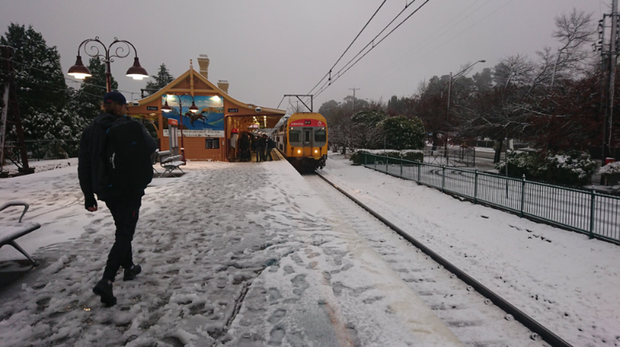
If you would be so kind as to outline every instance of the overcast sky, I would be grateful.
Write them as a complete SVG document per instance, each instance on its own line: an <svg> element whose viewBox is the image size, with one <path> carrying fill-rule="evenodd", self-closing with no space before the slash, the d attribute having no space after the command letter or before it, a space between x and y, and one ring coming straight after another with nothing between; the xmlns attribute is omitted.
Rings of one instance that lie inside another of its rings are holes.
<svg viewBox="0 0 620 347"><path fill-rule="evenodd" d="M288 99L283 99L283 94L307 94L324 77L381 4L383 0L226 0L129 1L115 0L102 1L66 0L0 0L0 28L3 36L10 23L30 25L43 36L49 46L56 46L61 56L62 67L65 72L74 64L79 44L84 40L98 36L107 46L117 37L131 42L136 47L141 64L152 75L156 73L160 64L164 63L176 78L189 68L190 59L194 60L194 69L199 70L196 58L202 53L210 57L209 80L215 83L219 80L229 80L229 94L240 101L270 107L287 108ZM558 47L557 41L552 37L555 17L574 8L592 13L595 22L609 12L610 0L430 0L408 20L315 98L315 111L323 103L330 100L341 101L356 88L355 94L357 98L387 101L392 95L408 96L414 93L421 82L433 76L459 72L462 68L483 58L487 63L478 63L470 73L494 66L503 57L520 54L532 57L545 46ZM333 76L381 31L405 6L407 0L387 0L374 19L334 69ZM146 81L136 82L123 75L133 62L129 57L112 62L112 74L129 100L137 100ZM416 0L395 22L392 28L425 2Z"/></svg>

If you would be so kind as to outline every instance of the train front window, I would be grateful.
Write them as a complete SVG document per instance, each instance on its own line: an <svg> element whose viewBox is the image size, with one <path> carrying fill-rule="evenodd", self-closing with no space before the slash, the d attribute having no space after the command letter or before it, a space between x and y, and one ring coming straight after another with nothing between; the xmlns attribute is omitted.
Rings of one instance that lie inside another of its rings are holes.
<svg viewBox="0 0 620 347"><path fill-rule="evenodd" d="M297 130L290 130L289 133L289 142L293 145L301 142L301 131Z"/></svg>
<svg viewBox="0 0 620 347"><path fill-rule="evenodd" d="M316 146L320 146L324 145L326 141L327 135L325 128L319 128L321 129L316 129L314 133L314 139Z"/></svg>

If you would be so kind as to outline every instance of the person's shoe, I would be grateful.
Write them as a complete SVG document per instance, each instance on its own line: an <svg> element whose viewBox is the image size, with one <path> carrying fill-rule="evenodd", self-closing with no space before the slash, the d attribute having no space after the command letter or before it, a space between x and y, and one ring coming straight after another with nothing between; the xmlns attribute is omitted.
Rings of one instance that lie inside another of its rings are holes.
<svg viewBox="0 0 620 347"><path fill-rule="evenodd" d="M141 273L141 266L139 265L133 265L132 267L124 270L124 272L123 281L127 281L135 279L136 276L140 273Z"/></svg>
<svg viewBox="0 0 620 347"><path fill-rule="evenodd" d="M101 279L93 289L93 292L101 297L101 302L105 304L107 307L114 306L117 302L117 301L113 294L113 288L112 284L106 279Z"/></svg>

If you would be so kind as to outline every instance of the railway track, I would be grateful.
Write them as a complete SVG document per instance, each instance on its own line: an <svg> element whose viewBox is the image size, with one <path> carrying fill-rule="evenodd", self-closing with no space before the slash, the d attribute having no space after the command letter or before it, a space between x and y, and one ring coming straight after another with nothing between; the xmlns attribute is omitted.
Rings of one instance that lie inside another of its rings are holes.
<svg viewBox="0 0 620 347"><path fill-rule="evenodd" d="M308 182L343 219L382 257L437 315L465 345L475 347L518 346L572 346L541 325L499 296L422 244L409 236L397 227L362 204L330 182L319 174L308 174L303 176ZM368 212L367 218L360 218L360 209Z"/></svg>

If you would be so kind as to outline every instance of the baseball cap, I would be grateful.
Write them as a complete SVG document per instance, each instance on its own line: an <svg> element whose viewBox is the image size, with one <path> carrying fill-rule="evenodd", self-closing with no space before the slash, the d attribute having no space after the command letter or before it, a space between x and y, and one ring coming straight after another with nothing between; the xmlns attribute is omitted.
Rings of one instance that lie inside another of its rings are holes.
<svg viewBox="0 0 620 347"><path fill-rule="evenodd" d="M116 91L112 91L105 94L103 100L104 104L116 103L117 104L124 105L128 102L126 102L126 98L120 92Z"/></svg>

